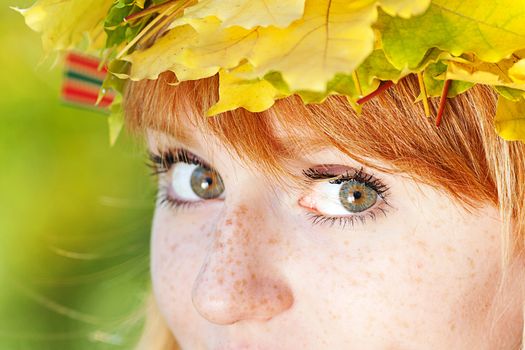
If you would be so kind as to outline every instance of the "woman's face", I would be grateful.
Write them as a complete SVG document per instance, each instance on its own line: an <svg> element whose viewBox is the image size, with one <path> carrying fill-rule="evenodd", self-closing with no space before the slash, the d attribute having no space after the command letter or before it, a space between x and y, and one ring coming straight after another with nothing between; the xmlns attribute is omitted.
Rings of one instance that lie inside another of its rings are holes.
<svg viewBox="0 0 525 350"><path fill-rule="evenodd" d="M152 268L154 291L162 314L182 349L512 349L519 337L520 307L514 284L507 285L502 293L497 293L500 254L499 231L501 227L496 207L486 206L474 213L467 212L453 199L440 190L414 181L406 174L394 175L372 171L332 148L306 154L297 153L297 159L290 162L290 171L306 179L306 187L287 181L270 180L254 166L241 161L213 138L188 125L189 139L182 141L150 131L150 151L163 155L160 167L160 203L154 218L152 245Z"/></svg>

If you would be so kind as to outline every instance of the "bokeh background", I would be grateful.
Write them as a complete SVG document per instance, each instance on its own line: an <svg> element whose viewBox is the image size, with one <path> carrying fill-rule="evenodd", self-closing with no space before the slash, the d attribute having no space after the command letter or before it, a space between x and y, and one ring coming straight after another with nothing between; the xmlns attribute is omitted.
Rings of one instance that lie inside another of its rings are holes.
<svg viewBox="0 0 525 350"><path fill-rule="evenodd" d="M149 231L154 201L154 182L149 173L141 140L125 135L120 136L115 146L109 146L106 115L68 106L60 102L61 67L51 69L49 62L39 65L42 55L39 35L27 29L21 16L8 6L27 7L33 2L26 0L0 0L0 297L0 350L32 349L131 349L142 325L141 305L149 289L148 264Z"/></svg>

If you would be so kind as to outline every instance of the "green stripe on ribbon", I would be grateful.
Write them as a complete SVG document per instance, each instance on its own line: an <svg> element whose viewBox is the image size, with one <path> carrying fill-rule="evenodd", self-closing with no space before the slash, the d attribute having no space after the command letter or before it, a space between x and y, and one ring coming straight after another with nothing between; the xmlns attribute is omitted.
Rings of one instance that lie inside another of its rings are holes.
<svg viewBox="0 0 525 350"><path fill-rule="evenodd" d="M94 84L98 86L98 87L102 86L103 82L104 81L91 76L85 75L81 73L70 70L69 70L67 71L66 72L66 77L75 80L79 80L88 83Z"/></svg>

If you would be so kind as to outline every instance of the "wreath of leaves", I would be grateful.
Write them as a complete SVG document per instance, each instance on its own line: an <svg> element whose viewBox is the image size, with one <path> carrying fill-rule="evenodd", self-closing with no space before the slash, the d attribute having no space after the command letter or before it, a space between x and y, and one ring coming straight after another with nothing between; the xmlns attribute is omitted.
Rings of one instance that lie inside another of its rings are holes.
<svg viewBox="0 0 525 350"><path fill-rule="evenodd" d="M440 97L442 108L448 98L456 96L477 84L490 85L500 94L495 121L496 130L503 139L525 141L525 0L353 0L91 0L38 0L31 8L20 11L31 28L42 33L43 46L47 53L76 48L102 57L113 74L107 77L104 87L121 91L125 80L156 79L163 71L173 71L179 81L200 79L220 73L220 99L207 113L213 115L240 107L257 112L270 108L276 100L294 94L300 95L305 103L321 102L330 94L344 94L355 108L409 74L417 74L421 93L417 100L423 102L425 114L430 117L428 98ZM111 117L114 129L121 121L118 98ZM436 123L440 123L444 111L441 107L437 112Z"/></svg>

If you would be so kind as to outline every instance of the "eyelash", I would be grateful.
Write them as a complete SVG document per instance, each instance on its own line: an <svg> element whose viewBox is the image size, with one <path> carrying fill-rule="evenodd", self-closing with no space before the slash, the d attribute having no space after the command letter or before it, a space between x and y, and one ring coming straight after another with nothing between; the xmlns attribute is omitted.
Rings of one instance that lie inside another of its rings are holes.
<svg viewBox="0 0 525 350"><path fill-rule="evenodd" d="M391 207L387 200L389 193L389 188L373 175L365 173L362 167L351 174L348 170L343 174L335 174L317 169L313 168L306 169L301 173L311 182L330 180L328 182L332 184L341 184L348 181L354 180L362 183L376 191L386 205ZM151 152L147 155L149 160L148 166L153 169L152 176L156 176L167 173L173 165L179 162L198 165L209 169L213 169L209 165L198 157L184 149L176 149L155 153ZM389 211L384 207L379 206L361 215L357 214L345 216L329 216L307 212L306 215L313 225L321 225L328 224L332 226L337 223L344 229L348 225L354 226L358 219L360 223L365 224L367 218L375 220L379 211L385 215ZM160 183L157 195L157 206L168 206L174 209L187 209L199 204L199 202L192 202L182 201L171 198L168 194L169 185L165 183Z"/></svg>
<svg viewBox="0 0 525 350"><path fill-rule="evenodd" d="M153 176L158 176L167 173L174 164L181 162L197 165L210 169L209 165L193 154L184 149L171 149L167 151L155 153L151 152L148 153L148 161L147 165L153 170L151 174ZM160 182L156 198L156 203L158 207L168 207L172 209L187 209L199 204L197 202L193 202L183 201L172 198L168 195L169 184Z"/></svg>
<svg viewBox="0 0 525 350"><path fill-rule="evenodd" d="M389 195L389 187L373 175L364 172L363 167L361 167L352 174L348 170L342 174L336 174L325 171L321 171L314 168L303 170L303 175L311 182L330 180L328 182L332 184L341 184L353 180L364 184L374 190L382 200L385 205L391 207L387 199ZM306 214L309 220L314 224L327 224L331 226L337 223L344 229L348 225L354 226L358 219L361 224L366 224L367 217L376 221L377 213L381 212L385 217L388 210L386 207L380 205L373 209L363 214L354 214L346 216L329 216L307 212Z"/></svg>

